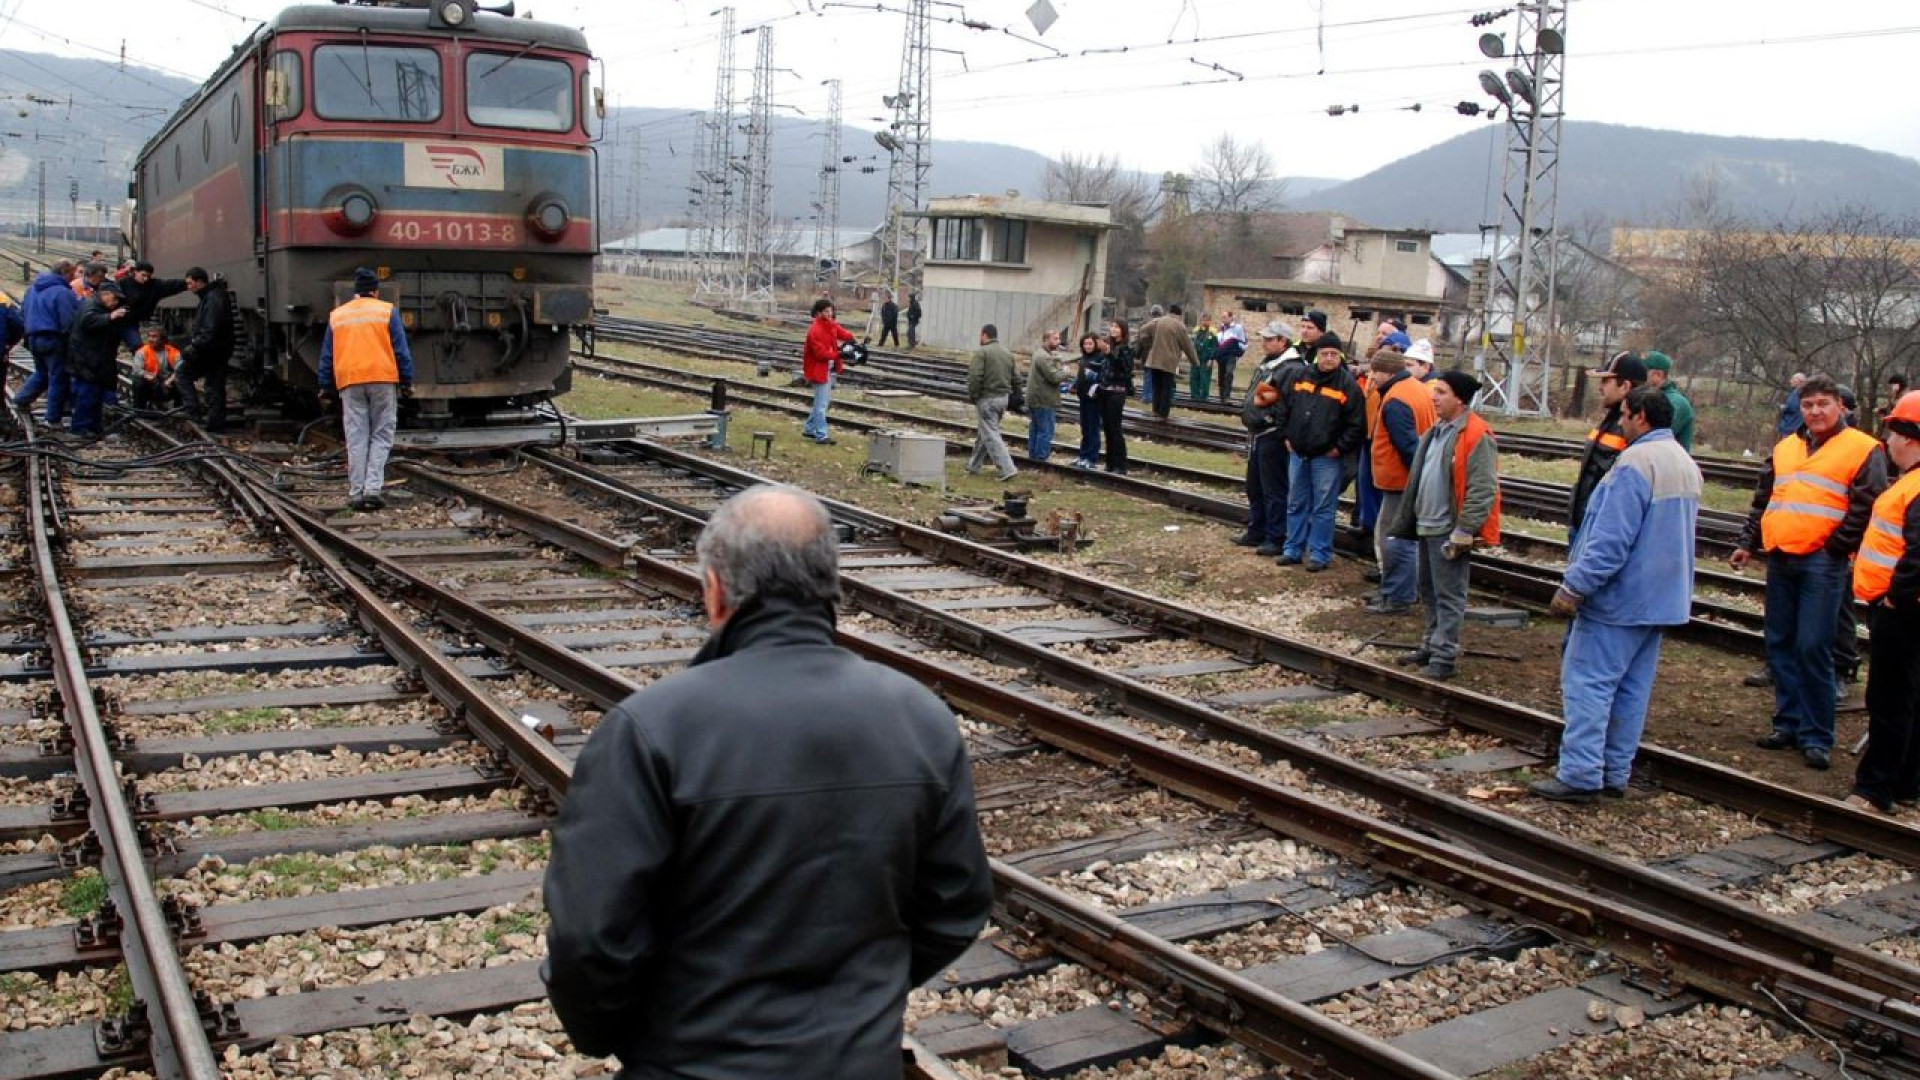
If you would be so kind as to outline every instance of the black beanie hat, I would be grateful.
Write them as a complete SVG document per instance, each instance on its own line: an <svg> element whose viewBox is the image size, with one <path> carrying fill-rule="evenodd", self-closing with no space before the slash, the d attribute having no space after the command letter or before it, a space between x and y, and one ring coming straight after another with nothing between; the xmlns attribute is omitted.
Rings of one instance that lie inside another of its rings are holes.
<svg viewBox="0 0 1920 1080"><path fill-rule="evenodd" d="M1323 331L1327 330L1328 318L1326 312L1317 308L1306 311L1305 318L1316 326L1319 330Z"/></svg>
<svg viewBox="0 0 1920 1080"><path fill-rule="evenodd" d="M354 270L353 289L356 295L377 293L380 284L378 276L370 269L364 267Z"/></svg>
<svg viewBox="0 0 1920 1080"><path fill-rule="evenodd" d="M1438 376L1462 402L1470 405L1481 388L1480 381L1474 376L1464 371L1447 371Z"/></svg>

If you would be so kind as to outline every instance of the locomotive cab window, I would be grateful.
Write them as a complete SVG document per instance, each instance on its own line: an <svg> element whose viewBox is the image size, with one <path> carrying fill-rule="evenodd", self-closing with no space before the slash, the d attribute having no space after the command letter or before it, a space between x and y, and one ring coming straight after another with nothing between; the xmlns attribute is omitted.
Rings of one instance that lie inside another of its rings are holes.
<svg viewBox="0 0 1920 1080"><path fill-rule="evenodd" d="M564 62L506 54L474 53L466 58L466 94L468 119L475 124L545 132L566 132L575 126L573 70Z"/></svg>
<svg viewBox="0 0 1920 1080"><path fill-rule="evenodd" d="M274 54L266 79L266 96L273 120L286 120L298 116L303 106L301 56L297 52L281 51Z"/></svg>
<svg viewBox="0 0 1920 1080"><path fill-rule="evenodd" d="M430 49L360 45L326 45L314 51L313 93L317 114L328 120L395 121L427 122L439 119L442 107L442 84L438 55Z"/></svg>

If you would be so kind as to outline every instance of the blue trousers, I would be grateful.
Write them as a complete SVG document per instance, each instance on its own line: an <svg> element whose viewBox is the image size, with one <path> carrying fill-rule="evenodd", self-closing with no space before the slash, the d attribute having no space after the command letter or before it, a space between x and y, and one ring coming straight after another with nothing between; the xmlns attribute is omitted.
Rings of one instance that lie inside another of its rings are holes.
<svg viewBox="0 0 1920 1080"><path fill-rule="evenodd" d="M1405 491L1379 492L1382 502L1374 527L1375 547L1382 578L1380 593L1382 600L1390 603L1411 604L1417 600L1418 541L1389 536L1389 530Z"/></svg>
<svg viewBox="0 0 1920 1080"><path fill-rule="evenodd" d="M1077 459L1089 467L1099 464L1101 449L1101 434L1103 422L1101 405L1098 396L1078 396L1080 434L1081 438Z"/></svg>
<svg viewBox="0 0 1920 1080"><path fill-rule="evenodd" d="M1283 546L1287 534L1290 457L1280 433L1276 432L1253 441L1247 461L1246 488L1249 506L1248 535L1277 546Z"/></svg>
<svg viewBox="0 0 1920 1080"><path fill-rule="evenodd" d="M1326 564L1332 561L1337 501L1342 479L1342 464L1339 458L1324 456L1307 458L1291 454L1287 511L1287 533L1283 554L1315 564Z"/></svg>
<svg viewBox="0 0 1920 1080"><path fill-rule="evenodd" d="M827 412L830 404L833 378L830 374L827 381L813 386L813 401L812 410L802 429L803 435L816 440L828 439Z"/></svg>
<svg viewBox="0 0 1920 1080"><path fill-rule="evenodd" d="M109 388L107 384L93 382L73 376L71 380L72 402L72 417L70 429L75 436L96 436L102 433L102 410L104 398ZM51 410L52 397L50 393L49 406Z"/></svg>
<svg viewBox="0 0 1920 1080"><path fill-rule="evenodd" d="M50 423L59 423L66 415L70 381L66 368L66 339L59 335L37 335L27 340L34 360L34 370L14 398L15 405L28 409L44 390L47 398L46 420Z"/></svg>
<svg viewBox="0 0 1920 1080"><path fill-rule="evenodd" d="M1803 556L1769 552L1764 629L1769 670L1774 680L1776 703L1772 724L1775 732L1794 737L1800 749L1831 749L1835 737L1835 689L1832 653L1839 607L1851 587L1847 561L1819 551Z"/></svg>
<svg viewBox="0 0 1920 1080"><path fill-rule="evenodd" d="M1569 787L1584 790L1625 787L1631 777L1632 765L1643 732L1663 638L1662 626L1615 626L1576 616L1567 637L1562 660L1561 684L1565 725L1559 759L1558 778Z"/></svg>
<svg viewBox="0 0 1920 1080"><path fill-rule="evenodd" d="M1371 446L1363 446L1357 477L1355 507L1353 523L1356 527L1370 531L1374 530L1382 504L1382 492L1374 486L1371 474Z"/></svg>
<svg viewBox="0 0 1920 1080"><path fill-rule="evenodd" d="M1027 456L1032 460L1042 462L1049 460L1055 432L1056 410L1052 408L1029 408L1028 416Z"/></svg>

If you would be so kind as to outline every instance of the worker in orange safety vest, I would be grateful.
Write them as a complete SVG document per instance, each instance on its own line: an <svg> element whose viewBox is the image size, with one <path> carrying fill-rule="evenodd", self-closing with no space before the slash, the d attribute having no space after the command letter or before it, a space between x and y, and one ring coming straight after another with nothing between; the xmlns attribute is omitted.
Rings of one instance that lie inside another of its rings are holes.
<svg viewBox="0 0 1920 1080"><path fill-rule="evenodd" d="M142 409L162 408L171 403L176 397L169 383L177 370L181 352L169 342L162 328L154 327L147 331L144 344L135 352L135 368L132 374L132 401L135 408Z"/></svg>
<svg viewBox="0 0 1920 1080"><path fill-rule="evenodd" d="M1862 543L1876 498L1888 487L1888 460L1884 448L1871 436L1847 424L1840 388L1832 379L1818 375L1801 386L1802 428L1778 441L1758 483L1750 516L1730 563L1736 571L1744 569L1757 549L1766 551L1768 564L1765 619L1767 658L1776 693L1771 732L1756 741L1763 749L1799 749L1808 768L1827 770L1834 737L1835 677L1832 653L1839 608L1848 594L1849 560Z"/></svg>
<svg viewBox="0 0 1920 1080"><path fill-rule="evenodd" d="M352 299L333 310L322 346L318 372L322 398L337 396L341 404L348 459L350 509L375 511L384 507L384 469L397 424L397 396L410 396L413 377L412 359L398 307L379 298L379 277L370 269L355 270Z"/></svg>
<svg viewBox="0 0 1920 1080"><path fill-rule="evenodd" d="M1877 498L1855 562L1852 581L1854 598L1870 607L1870 656L1866 703L1869 715L1868 744L1858 762L1848 804L1891 814L1899 803L1920 799L1920 736L1913 730L1920 717L1920 390L1903 394L1883 420L1887 452L1901 477Z"/></svg>

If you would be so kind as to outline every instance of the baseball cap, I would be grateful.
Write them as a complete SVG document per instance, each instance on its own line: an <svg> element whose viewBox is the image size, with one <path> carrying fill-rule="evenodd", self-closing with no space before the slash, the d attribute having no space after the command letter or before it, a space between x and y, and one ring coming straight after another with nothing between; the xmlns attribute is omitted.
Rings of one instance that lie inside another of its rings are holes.
<svg viewBox="0 0 1920 1080"><path fill-rule="evenodd" d="M1612 376L1641 386L1646 382L1648 369L1645 363L1630 351L1622 351L1615 354L1598 368L1594 369L1594 374L1603 377Z"/></svg>
<svg viewBox="0 0 1920 1080"><path fill-rule="evenodd" d="M1668 355L1657 350L1650 350L1645 354L1644 365L1649 371L1656 370L1670 373L1672 369L1672 360Z"/></svg>
<svg viewBox="0 0 1920 1080"><path fill-rule="evenodd" d="M1285 325L1278 321L1271 321L1261 330L1261 338L1266 339L1280 338L1290 341L1294 340L1294 335Z"/></svg>

